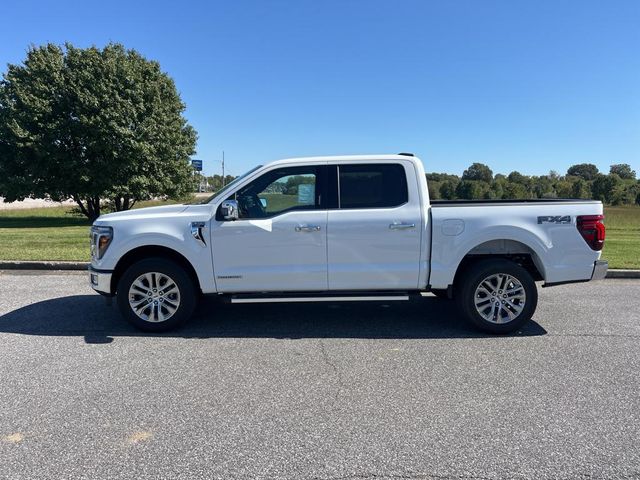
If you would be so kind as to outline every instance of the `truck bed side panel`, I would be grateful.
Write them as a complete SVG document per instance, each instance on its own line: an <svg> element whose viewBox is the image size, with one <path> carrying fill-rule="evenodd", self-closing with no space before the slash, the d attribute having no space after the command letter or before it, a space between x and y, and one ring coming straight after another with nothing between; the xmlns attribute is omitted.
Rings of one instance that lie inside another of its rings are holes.
<svg viewBox="0 0 640 480"><path fill-rule="evenodd" d="M602 214L602 203L593 201L565 202L476 203L455 205L449 204L432 207L432 242L431 271L429 281L431 288L444 288L452 284L459 264L468 253L486 242L508 240L525 245L525 251L530 251L545 281L551 283L591 279L595 261L600 258L600 252L591 250L579 233L576 226L576 216ZM569 223L543 220L540 224L537 217L563 217L570 216Z"/></svg>

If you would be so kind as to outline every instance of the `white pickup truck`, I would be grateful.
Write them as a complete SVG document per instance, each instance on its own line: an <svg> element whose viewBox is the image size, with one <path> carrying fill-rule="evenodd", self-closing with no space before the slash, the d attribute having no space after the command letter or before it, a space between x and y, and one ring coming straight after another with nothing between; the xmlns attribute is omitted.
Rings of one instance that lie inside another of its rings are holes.
<svg viewBox="0 0 640 480"><path fill-rule="evenodd" d="M277 161L252 169L202 204L155 207L102 215L91 227L90 283L101 295L116 296L122 315L137 327L150 331L163 331L180 325L192 315L201 294L222 295L232 303L403 300L429 291L441 298L453 298L466 318L476 326L491 333L506 333L516 330L533 316L537 303L536 281L544 282L544 286L601 279L606 275L607 262L599 260L605 237L602 202L585 200L467 201L430 201L422 161L411 154L298 158Z"/></svg>

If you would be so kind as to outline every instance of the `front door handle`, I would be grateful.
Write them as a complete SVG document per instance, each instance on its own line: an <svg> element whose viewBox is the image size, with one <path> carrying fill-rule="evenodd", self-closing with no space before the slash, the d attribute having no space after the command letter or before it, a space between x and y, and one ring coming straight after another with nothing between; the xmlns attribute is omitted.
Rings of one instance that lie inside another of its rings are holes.
<svg viewBox="0 0 640 480"><path fill-rule="evenodd" d="M389 225L389 229L396 230L401 230L415 228L415 223L408 223L394 222Z"/></svg>
<svg viewBox="0 0 640 480"><path fill-rule="evenodd" d="M298 232L309 232L320 231L321 227L317 225L301 225L295 227L295 231Z"/></svg>

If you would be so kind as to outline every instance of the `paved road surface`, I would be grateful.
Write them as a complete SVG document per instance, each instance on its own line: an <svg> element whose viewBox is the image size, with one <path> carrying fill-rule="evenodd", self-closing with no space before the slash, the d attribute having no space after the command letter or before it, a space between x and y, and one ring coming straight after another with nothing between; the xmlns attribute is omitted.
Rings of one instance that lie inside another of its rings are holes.
<svg viewBox="0 0 640 480"><path fill-rule="evenodd" d="M49 275L0 272L0 479L71 478L297 479L626 478L640 478L640 280L613 280L541 290L537 320L513 337L487 337L470 330L455 314L452 303L429 297L403 304L279 305L224 305L210 299L203 304L196 319L185 329L166 335L144 335L130 328L87 287L85 276L74 273Z"/></svg>

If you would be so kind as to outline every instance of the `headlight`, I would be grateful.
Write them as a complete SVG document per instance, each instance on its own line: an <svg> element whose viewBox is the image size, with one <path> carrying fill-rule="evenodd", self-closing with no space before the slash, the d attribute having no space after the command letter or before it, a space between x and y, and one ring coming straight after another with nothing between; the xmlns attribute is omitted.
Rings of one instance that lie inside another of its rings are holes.
<svg viewBox="0 0 640 480"><path fill-rule="evenodd" d="M102 258L113 238L113 228L106 226L96 226L92 226L90 231L91 245L91 257L98 260Z"/></svg>

